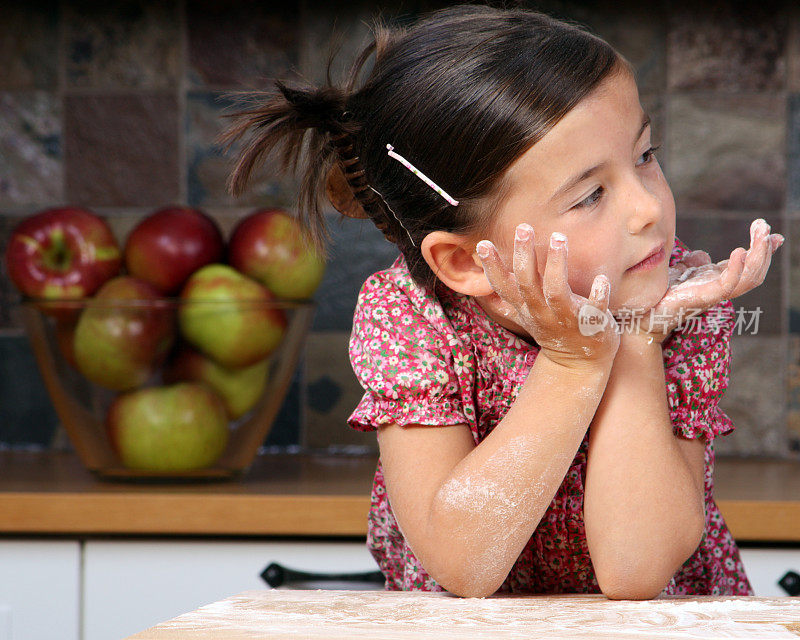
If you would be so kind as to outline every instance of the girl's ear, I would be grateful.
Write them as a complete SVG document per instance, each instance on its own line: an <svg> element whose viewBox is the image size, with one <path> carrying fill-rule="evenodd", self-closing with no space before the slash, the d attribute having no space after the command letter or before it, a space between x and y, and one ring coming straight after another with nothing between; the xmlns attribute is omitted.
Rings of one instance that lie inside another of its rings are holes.
<svg viewBox="0 0 800 640"><path fill-rule="evenodd" d="M476 242L454 233L442 231L436 231L428 234L423 240L420 247L422 255L433 272L444 284L454 291L471 296L484 296L492 294L493 290L484 272L481 261L475 250Z"/></svg>

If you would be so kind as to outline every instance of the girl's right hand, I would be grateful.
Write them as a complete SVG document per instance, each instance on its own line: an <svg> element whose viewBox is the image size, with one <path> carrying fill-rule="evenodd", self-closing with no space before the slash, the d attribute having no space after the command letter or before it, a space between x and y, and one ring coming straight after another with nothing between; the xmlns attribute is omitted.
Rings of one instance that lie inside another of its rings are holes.
<svg viewBox="0 0 800 640"><path fill-rule="evenodd" d="M558 233L552 233L543 275L539 274L534 246L534 229L526 223L517 226L513 258L513 271L509 271L492 242L485 240L480 241L476 248L488 280L501 301L492 306L503 316L508 317L526 330L540 346L542 353L551 360L571 368L596 364L610 367L620 343L616 320L608 310L610 295L610 283L605 275L596 276L588 299L573 292L568 283L566 236ZM584 320L589 316L594 316L594 321L579 322L579 317ZM580 310L587 304L594 308Z"/></svg>

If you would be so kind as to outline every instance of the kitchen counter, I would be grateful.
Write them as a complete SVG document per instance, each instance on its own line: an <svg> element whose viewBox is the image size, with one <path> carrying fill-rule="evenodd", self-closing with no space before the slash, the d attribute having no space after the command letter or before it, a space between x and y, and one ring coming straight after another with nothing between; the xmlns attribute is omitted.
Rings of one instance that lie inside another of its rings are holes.
<svg viewBox="0 0 800 640"><path fill-rule="evenodd" d="M208 482L189 484L161 484L100 481L82 467L75 454L63 452L13 452L0 452L0 534L105 535L314 536L365 536L371 489L377 456L366 456L270 454L259 456L249 472L238 481ZM736 541L769 541L800 542L800 462L778 460L718 458L715 473L715 498Z"/></svg>
<svg viewBox="0 0 800 640"><path fill-rule="evenodd" d="M127 640L178 640L204 638L219 640L317 638L404 640L432 638L439 640L526 638L628 638L632 640L656 640L660 638L751 638L796 639L800 633L800 598L775 598L688 596L661 597L647 601L611 601L600 595L561 595L557 596L495 595L484 598L460 598L445 592L406 592L273 590L269 591L248 591L205 606L131 636Z"/></svg>

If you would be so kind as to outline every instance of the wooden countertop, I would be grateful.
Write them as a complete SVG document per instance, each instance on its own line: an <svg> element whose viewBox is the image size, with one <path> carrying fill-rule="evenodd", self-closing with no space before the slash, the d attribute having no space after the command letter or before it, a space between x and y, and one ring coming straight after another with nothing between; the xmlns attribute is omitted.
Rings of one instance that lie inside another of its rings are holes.
<svg viewBox="0 0 800 640"><path fill-rule="evenodd" d="M141 484L101 481L83 468L74 454L58 452L33 453L0 451L0 534L104 535L315 536L365 536L371 489L377 456L364 456L269 454L259 456L250 471L240 480L191 484ZM715 473L715 498L726 521L737 541L773 541L800 542L800 462L765 459L718 458Z"/></svg>
<svg viewBox="0 0 800 640"><path fill-rule="evenodd" d="M185 640L200 638L220 640L243 640L269 637L277 640L295 638L410 640L433 638L440 640L530 638L625 638L633 640L751 638L796 639L800 633L800 598L778 598L687 596L660 597L649 601L609 600L601 595L494 595L484 598L460 598L446 592L309 591L276 589L271 591L248 591L205 606L129 637L128 640Z"/></svg>
<svg viewBox="0 0 800 640"><path fill-rule="evenodd" d="M242 480L164 484L102 481L86 470L74 454L2 452L0 456L0 533L204 535L284 535L365 536L369 499L377 457L272 454L260 456Z"/></svg>

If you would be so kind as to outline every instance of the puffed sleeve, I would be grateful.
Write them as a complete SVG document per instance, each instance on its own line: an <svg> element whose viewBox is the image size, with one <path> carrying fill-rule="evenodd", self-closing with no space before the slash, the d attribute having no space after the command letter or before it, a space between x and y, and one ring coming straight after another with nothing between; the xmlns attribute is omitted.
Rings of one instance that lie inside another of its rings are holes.
<svg viewBox="0 0 800 640"><path fill-rule="evenodd" d="M709 441L715 437L729 433L734 429L733 423L718 405L728 385L730 366L730 340L734 325L735 316L733 305L728 299L700 314L692 314L688 312L680 327L665 342L663 350L669 409L675 435L690 439L704 437Z"/></svg>
<svg viewBox="0 0 800 640"><path fill-rule="evenodd" d="M356 307L349 346L350 361L354 372L365 391L362 399L346 422L355 430L370 431L389 423L439 426L474 423L475 412L465 388L464 379L474 367L473 359L449 324L437 299L415 287L407 274L391 269L373 275L362 286Z"/></svg>

